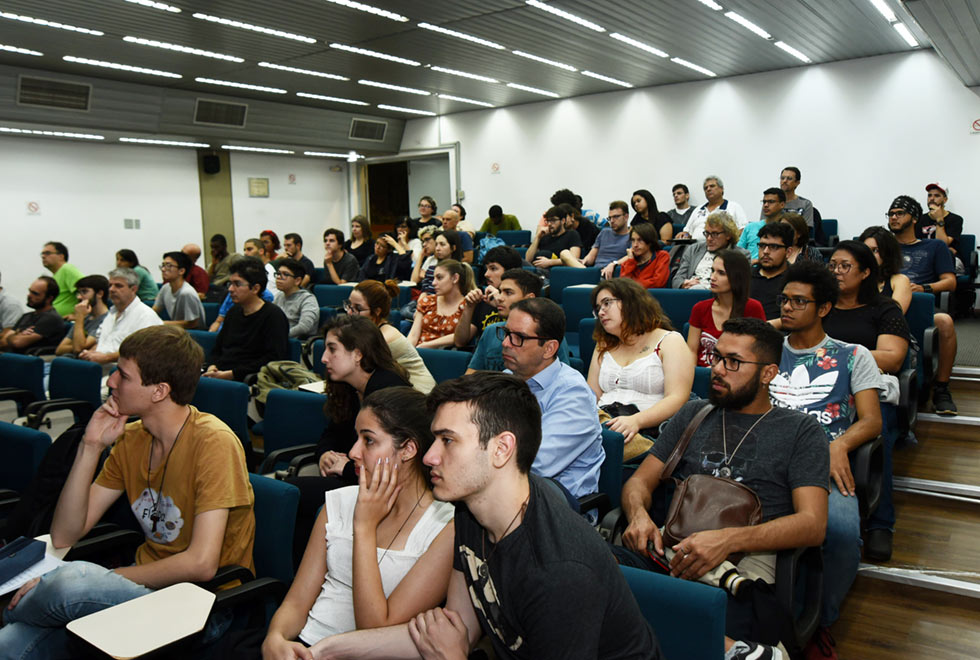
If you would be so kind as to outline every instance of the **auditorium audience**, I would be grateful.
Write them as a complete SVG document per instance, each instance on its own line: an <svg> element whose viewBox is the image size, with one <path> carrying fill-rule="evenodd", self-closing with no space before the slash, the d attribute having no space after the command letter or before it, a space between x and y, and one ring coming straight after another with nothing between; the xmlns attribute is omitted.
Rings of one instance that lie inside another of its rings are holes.
<svg viewBox="0 0 980 660"><path fill-rule="evenodd" d="M727 211L715 211L704 221L702 233L705 239L688 246L684 251L677 271L672 280L672 288L687 289L709 289L711 273L715 257L719 251L728 248L747 254L745 250L736 246L740 234L734 219Z"/></svg>
<svg viewBox="0 0 980 660"><path fill-rule="evenodd" d="M103 275L91 275L82 278L76 282L76 297L78 301L74 310L72 328L62 340L55 351L55 355L79 354L82 350L89 349L95 346L97 341L97 333L108 312L109 282Z"/></svg>
<svg viewBox="0 0 980 660"><path fill-rule="evenodd" d="M618 278L601 282L593 289L591 301L597 321L594 333L596 345L588 372L588 382L598 403L600 421L624 437L624 460L635 458L650 448L651 440L659 434L659 425L674 415L689 398L694 376L694 360L681 335L672 328L669 320L653 297L634 280Z"/></svg>
<svg viewBox="0 0 980 660"><path fill-rule="evenodd" d="M761 220L747 224L740 235L738 246L747 250L753 264L757 263L759 257L758 248L758 230L764 225L779 222L786 204L786 194L779 188L768 188L763 192Z"/></svg>
<svg viewBox="0 0 980 660"><path fill-rule="evenodd" d="M177 325L186 329L205 329L205 312L200 298L197 292L184 277L191 267L191 261L185 252L165 252L160 267L163 282L153 309L158 315L165 311L169 318L164 323L170 325Z"/></svg>
<svg viewBox="0 0 980 660"><path fill-rule="evenodd" d="M281 246L280 241L276 233L272 230L267 229L260 233L260 238L265 256L263 260L266 264L279 258L280 256L277 252Z"/></svg>
<svg viewBox="0 0 980 660"><path fill-rule="evenodd" d="M305 339L317 333L319 321L319 306L315 297L310 291L301 287L301 283L305 277L305 270L303 264L289 256L278 261L276 285L278 290L275 295L273 301L284 313L289 324L289 338Z"/></svg>
<svg viewBox="0 0 980 660"><path fill-rule="evenodd" d="M903 313L907 313L912 297L911 283L907 275L902 273L903 261L901 248L895 236L884 227L875 226L864 229L859 238L873 253L878 265L878 289L884 296L892 298L900 307Z"/></svg>
<svg viewBox="0 0 980 660"><path fill-rule="evenodd" d="M152 306L158 295L160 288L148 270L140 264L137 256L133 250L127 249L121 249L116 254L116 268L130 268L139 276L138 296L143 302Z"/></svg>
<svg viewBox="0 0 980 660"><path fill-rule="evenodd" d="M327 284L342 284L356 281L360 270L360 264L354 255L346 251L344 234L340 229L330 228L323 233L323 239L325 256L323 261Z"/></svg>
<svg viewBox="0 0 980 660"><path fill-rule="evenodd" d="M724 185L721 179L717 176L712 175L705 178L703 184L703 188L706 200L704 204L696 208L690 216L682 232L677 235L678 238L693 238L701 242L706 223L709 217L720 210L727 213L736 227L736 241L737 239L737 232L744 228L747 223L747 217L742 207L736 202L724 198Z"/></svg>
<svg viewBox="0 0 980 660"><path fill-rule="evenodd" d="M651 223L641 222L630 229L630 248L624 257L607 265L601 272L603 278L612 279L616 265L620 267L619 276L634 280L647 289L664 287L668 283L670 259L669 253L661 248L657 231Z"/></svg>
<svg viewBox="0 0 980 660"><path fill-rule="evenodd" d="M790 226L793 230L794 236L793 242L787 251L787 260L790 265L803 261L807 261L823 265L825 261L820 253L814 246L810 245L809 230L802 215L791 212L784 212L779 221Z"/></svg>
<svg viewBox="0 0 980 660"><path fill-rule="evenodd" d="M11 328L0 331L0 351L23 353L30 349L35 350L55 349L65 332L64 328L65 324L61 314L52 306L59 293L59 288L55 279L49 276L41 276L28 286L27 305L32 311L23 314Z"/></svg>
<svg viewBox="0 0 980 660"><path fill-rule="evenodd" d="M423 227L430 226L437 228L441 228L442 224L439 216L435 215L437 210L437 202L430 196L426 195L421 197L418 204L419 217L410 220L410 226L412 230L411 238L417 237Z"/></svg>
<svg viewBox="0 0 980 660"><path fill-rule="evenodd" d="M313 262L303 254L303 238L297 233L292 232L285 235L283 246L285 256L299 262L303 267L304 274L300 284L301 288L307 289L312 286L315 273L315 266Z"/></svg>
<svg viewBox="0 0 980 660"><path fill-rule="evenodd" d="M488 211L488 216L480 228L480 231L496 236L500 230L507 230L514 231L522 228L517 217L510 214L504 214L501 206L495 204L490 207Z"/></svg>
<svg viewBox="0 0 980 660"><path fill-rule="evenodd" d="M451 347L455 340L455 329L462 315L465 304L465 296L475 288L472 271L469 266L452 259L444 259L435 267L433 281L433 294L424 293L419 297L412 327L408 335L409 341L415 346L422 348L440 348ZM471 336L465 339L469 343Z"/></svg>
<svg viewBox="0 0 980 660"><path fill-rule="evenodd" d="M517 251L508 246L496 246L488 251L483 258L485 289L474 288L464 297L465 307L454 332L454 343L457 348L466 348L471 342L480 340L484 331L491 325L500 322L503 318L498 311L497 306L502 275L508 270L521 268L522 260Z"/></svg>
<svg viewBox="0 0 980 660"><path fill-rule="evenodd" d="M422 242L416 237L411 237L411 229L409 223L410 217L404 216L399 221L396 226L396 236L399 246L411 257L411 267L414 268L422 252Z"/></svg>
<svg viewBox="0 0 980 660"><path fill-rule="evenodd" d="M359 266L374 253L374 242L371 226L366 216L362 215L356 215L351 220L351 237L343 243L344 250L353 255L358 262Z"/></svg>
<svg viewBox="0 0 980 660"><path fill-rule="evenodd" d="M599 233L590 251L580 260L573 250L560 252L562 265L581 268L594 266L600 269L606 268L611 263L624 257L630 245L630 234L628 208L626 202L619 200L610 203L609 207L608 226Z"/></svg>
<svg viewBox="0 0 980 660"><path fill-rule="evenodd" d="M85 349L79 353L78 357L105 365L117 361L119 356L119 347L128 336L141 329L162 324L161 318L151 308L138 299L137 294L139 279L137 275L131 268L116 268L108 273L109 298L113 306L99 328L98 339L94 348Z"/></svg>
<svg viewBox="0 0 980 660"><path fill-rule="evenodd" d="M275 291L275 268L264 249L263 243L260 239L252 238L245 241L243 252L245 256L260 259L264 266L267 278L265 288L271 293Z"/></svg>
<svg viewBox="0 0 980 660"><path fill-rule="evenodd" d="M64 317L71 315L76 303L75 292L75 282L82 277L82 272L72 264L68 262L69 256L68 248L61 242L47 242L42 248L41 257L42 265L51 272L58 287L58 291L53 305L58 314Z"/></svg>
<svg viewBox="0 0 980 660"><path fill-rule="evenodd" d="M659 211L655 198L649 190L641 189L634 192L631 197L631 205L636 214L631 221L631 228L643 222L652 223L661 241L667 242L673 238L673 227L670 219L667 214Z"/></svg>
<svg viewBox="0 0 980 660"><path fill-rule="evenodd" d="M411 268L411 256L395 239L388 235L380 235L374 242L374 255L364 260L358 274L358 281L375 280L382 282L389 279L402 280L406 279L410 276Z"/></svg>
<svg viewBox="0 0 980 660"><path fill-rule="evenodd" d="M453 258L454 248L449 242L452 235L446 236L445 232L437 232L435 227L426 226L419 231L418 238L422 246L420 256L414 265L410 280L418 285L420 293L432 293L432 282L435 266L443 259Z"/></svg>
<svg viewBox="0 0 980 660"><path fill-rule="evenodd" d="M750 297L762 303L766 319L770 321L780 318L780 305L777 297L782 293L783 283L788 265L787 257L788 249L792 244L794 234L790 226L781 222L777 222L759 227L758 234L759 262L753 266L750 284Z"/></svg>
<svg viewBox="0 0 980 660"><path fill-rule="evenodd" d="M731 318L751 317L766 320L763 306L759 301L749 297L751 276L751 269L747 257L742 253L729 249L718 251L713 261L709 287L713 297L707 300L700 301L693 306L690 316L687 343L694 356L699 367L711 367L711 355L724 323Z"/></svg>
<svg viewBox="0 0 980 660"><path fill-rule="evenodd" d="M690 194L687 184L679 183L672 186L672 195L674 208L666 212L672 225L672 231L674 226L685 227L694 209L689 203L690 199Z"/></svg>
<svg viewBox="0 0 980 660"><path fill-rule="evenodd" d="M210 241L211 263L207 271L209 276L211 285L224 288L230 274L230 265L242 257L237 253L229 253L226 237L222 234L218 233L213 235Z"/></svg>
<svg viewBox="0 0 980 660"><path fill-rule="evenodd" d="M196 264L202 253L200 246L196 244L191 243L183 246L181 250L189 259L191 264L184 279L193 287L202 300L206 295L210 285L209 277L207 271Z"/></svg>
<svg viewBox="0 0 980 660"><path fill-rule="evenodd" d="M567 213L563 221L567 230L575 231L579 236L582 242L581 253L588 254L600 232L599 228L581 214L580 210L570 205L563 204L559 207Z"/></svg>
<svg viewBox="0 0 980 660"><path fill-rule="evenodd" d="M460 244L461 261L465 263L473 263L473 238L469 233L458 228L460 220L460 215L453 209L444 212L441 219L442 223L442 228L444 232L452 231L457 233Z"/></svg>
<svg viewBox="0 0 980 660"><path fill-rule="evenodd" d="M926 186L928 211L922 215L915 225L915 234L918 239L932 238L945 242L957 263L957 273L961 273L964 265L959 254L960 250L959 239L963 232L964 220L960 215L948 211L945 207L948 200L949 187L940 183L931 183Z"/></svg>
<svg viewBox="0 0 980 660"><path fill-rule="evenodd" d="M560 206L553 206L545 212L542 224L535 231L531 243L526 252L526 259L543 274L547 274L551 267L576 264L583 267L578 261L581 254L581 239L576 231L566 229L564 222L565 213Z"/></svg>
<svg viewBox="0 0 980 660"><path fill-rule="evenodd" d="M24 313L23 305L11 296L7 294L3 287L0 285L0 331L12 328Z"/></svg>

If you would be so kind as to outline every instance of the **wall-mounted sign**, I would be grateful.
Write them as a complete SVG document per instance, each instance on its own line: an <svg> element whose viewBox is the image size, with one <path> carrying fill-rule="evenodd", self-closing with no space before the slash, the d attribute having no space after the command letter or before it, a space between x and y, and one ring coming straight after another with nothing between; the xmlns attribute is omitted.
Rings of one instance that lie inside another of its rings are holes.
<svg viewBox="0 0 980 660"><path fill-rule="evenodd" d="M269 198L269 178L250 178L248 179L249 185L249 197Z"/></svg>
<svg viewBox="0 0 980 660"><path fill-rule="evenodd" d="M40 215L40 210L39 203L35 201L29 201L26 205L26 209L27 215L32 216Z"/></svg>
<svg viewBox="0 0 980 660"><path fill-rule="evenodd" d="M974 134L980 133L980 119L977 119L973 121L971 133Z"/></svg>

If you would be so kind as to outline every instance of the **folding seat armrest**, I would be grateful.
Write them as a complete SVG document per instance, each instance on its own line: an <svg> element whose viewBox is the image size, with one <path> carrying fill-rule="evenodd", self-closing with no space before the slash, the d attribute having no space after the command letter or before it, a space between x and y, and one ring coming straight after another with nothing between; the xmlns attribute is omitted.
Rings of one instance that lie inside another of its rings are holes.
<svg viewBox="0 0 980 660"><path fill-rule="evenodd" d="M621 508L615 508L610 511L601 517L598 529L601 536L609 543L613 544L619 540L628 523L626 516Z"/></svg>
<svg viewBox="0 0 980 660"><path fill-rule="evenodd" d="M252 605L256 607L271 600L277 608L282 602L288 590L288 586L280 580L269 578L258 578L229 589L222 590L217 592L212 611L223 610L234 608L239 608L244 605ZM261 613L263 616L266 608L261 608Z"/></svg>
<svg viewBox="0 0 980 660"><path fill-rule="evenodd" d="M137 547L145 541L145 537L135 530L123 529L116 530L94 537L89 536L75 543L65 557L66 560L84 560L96 562L101 559L118 554L128 558L132 557ZM122 561L126 563L131 563L127 560Z"/></svg>
<svg viewBox="0 0 980 660"><path fill-rule="evenodd" d="M835 234L836 235L831 235L826 237L828 246L836 246L839 242L839 235Z"/></svg>
<svg viewBox="0 0 980 660"><path fill-rule="evenodd" d="M595 509L598 510L598 515L600 519L610 510L610 501L609 497L606 493L596 492L578 498L579 508L583 514Z"/></svg>
<svg viewBox="0 0 980 660"><path fill-rule="evenodd" d="M207 581L195 583L200 587L213 592L218 590L218 588L231 582L237 580L243 584L253 581L255 577L249 569L239 565L227 565L219 568L213 578Z"/></svg>
<svg viewBox="0 0 980 660"><path fill-rule="evenodd" d="M819 622L823 587L823 564L822 549L818 546L782 550L777 553L775 584L777 598L780 604L793 618L793 627L794 639L781 639L787 648L801 650L813 634ZM800 580L805 580L803 591L799 590L797 586ZM801 609L797 607L797 594L802 598Z"/></svg>
<svg viewBox="0 0 980 660"><path fill-rule="evenodd" d="M258 474L267 474L274 470L276 464L289 461L299 456L315 453L316 448L316 444L303 444L274 451L267 455L257 471Z"/></svg>
<svg viewBox="0 0 980 660"><path fill-rule="evenodd" d="M938 307L939 311L945 313L950 314L951 296L951 292L947 291L939 292Z"/></svg>
<svg viewBox="0 0 980 660"><path fill-rule="evenodd" d="M925 380L920 386L927 391L933 380L938 364L939 346L938 348L939 337L937 329L934 325L926 328L923 334L922 358Z"/></svg>
<svg viewBox="0 0 980 660"><path fill-rule="evenodd" d="M0 388L0 400L13 400L17 406L18 414L22 414L22 411L29 405L37 400L33 392L25 389L8 387L4 388Z"/></svg>
<svg viewBox="0 0 980 660"><path fill-rule="evenodd" d="M882 485L883 455L883 437L879 435L866 442L851 452L851 467L862 520L866 520L877 506L880 497Z"/></svg>
<svg viewBox="0 0 980 660"><path fill-rule="evenodd" d="M36 401L29 404L25 410L27 421L26 425L35 429L40 428L46 415L54 411L69 410L73 413L78 422L86 424L94 412L91 402L78 399L60 398L44 401Z"/></svg>

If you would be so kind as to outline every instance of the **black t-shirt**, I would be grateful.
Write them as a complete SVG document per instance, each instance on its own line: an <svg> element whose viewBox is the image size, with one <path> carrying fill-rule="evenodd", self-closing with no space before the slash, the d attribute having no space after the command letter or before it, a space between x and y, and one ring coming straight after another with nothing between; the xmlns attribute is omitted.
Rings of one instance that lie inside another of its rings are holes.
<svg viewBox="0 0 980 660"><path fill-rule="evenodd" d="M767 278L761 274L761 268L757 265L753 267L750 283L750 297L759 301L763 306L768 321L780 317L780 307L776 298L782 291L786 275L786 271L775 277Z"/></svg>
<svg viewBox="0 0 980 660"><path fill-rule="evenodd" d="M581 242L581 252L583 257L591 250L598 235L600 233L600 229L594 225L591 221L583 217L578 226L574 231L579 235Z"/></svg>
<svg viewBox="0 0 980 660"><path fill-rule="evenodd" d="M884 334L897 336L908 341L910 337L909 327L904 315L896 302L884 296L880 296L870 303L853 309L842 309L834 307L823 320L823 328L827 335L840 341L861 345L871 350L876 350L878 336Z"/></svg>
<svg viewBox="0 0 980 660"><path fill-rule="evenodd" d="M963 231L964 221L961 215L950 212L944 219L945 224L944 228L946 233L953 241L949 247L958 252L959 250L959 239ZM931 217L927 212L915 223L915 236L919 239L936 239L936 220Z"/></svg>
<svg viewBox="0 0 980 660"><path fill-rule="evenodd" d="M662 227L667 224L672 224L669 216L665 213L659 212L653 220L653 224L659 236L659 233ZM634 227L638 224L651 221L645 219L641 214L636 213L631 221L630 226Z"/></svg>
<svg viewBox="0 0 980 660"><path fill-rule="evenodd" d="M557 258L563 250L575 247L582 248L582 243L581 238L575 230L566 229L560 236L554 236L550 234L541 237L538 244L538 251L532 256L527 259L532 263L538 257L553 258Z"/></svg>
<svg viewBox="0 0 980 660"><path fill-rule="evenodd" d="M42 337L28 348L32 350L39 348L56 348L65 333L65 322L54 308L42 312L34 311L22 315L13 328L16 333L33 326L34 332Z"/></svg>
<svg viewBox="0 0 980 660"><path fill-rule="evenodd" d="M487 326L494 323L500 322L505 320L498 312L496 308L482 301L476 306L471 322L477 327L477 333L472 340L477 341Z"/></svg>
<svg viewBox="0 0 980 660"><path fill-rule="evenodd" d="M374 240L369 240L362 243L358 248L354 249L351 248L351 241L347 240L343 245L344 249L350 254L354 256L360 267L366 259L374 255Z"/></svg>
<svg viewBox="0 0 980 660"><path fill-rule="evenodd" d="M304 268L305 272L310 278L310 286L317 284L316 279L317 278L315 265L313 261L306 256L304 254L299 261Z"/></svg>
<svg viewBox="0 0 980 660"><path fill-rule="evenodd" d="M497 658L545 660L662 659L655 636L643 616L608 546L581 516L573 512L558 490L538 477L530 476L530 496L523 522L495 546L464 504L456 503L454 568L462 573L483 632L490 638Z"/></svg>
<svg viewBox="0 0 980 660"><path fill-rule="evenodd" d="M276 305L266 302L258 311L246 316L240 305L236 304L231 307L219 332L211 356L212 362L221 370L232 370L234 379L240 381L248 374L256 373L265 365L273 361L289 359L289 322L282 310Z"/></svg>
<svg viewBox="0 0 980 660"><path fill-rule="evenodd" d="M409 238L413 239L418 237L418 233L421 228L429 226L433 226L438 228L442 228L442 222L431 216L429 221L423 222L420 216L419 218L412 218L408 220L409 232Z"/></svg>

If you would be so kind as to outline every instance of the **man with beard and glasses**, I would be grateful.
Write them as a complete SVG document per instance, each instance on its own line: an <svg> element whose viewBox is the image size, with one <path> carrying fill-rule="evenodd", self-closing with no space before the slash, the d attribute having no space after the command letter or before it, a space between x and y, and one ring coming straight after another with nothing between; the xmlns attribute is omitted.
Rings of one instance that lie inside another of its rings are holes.
<svg viewBox="0 0 980 660"><path fill-rule="evenodd" d="M0 331L0 351L23 353L29 349L50 348L56 347L60 338L64 333L64 322L53 304L59 294L59 286L55 279L49 276L41 276L32 283L28 290L27 305L32 311L23 314L13 327Z"/></svg>
<svg viewBox="0 0 980 660"><path fill-rule="evenodd" d="M108 279L101 275L90 275L79 279L76 283L76 298L79 302L75 305L73 319L74 325L58 346L56 350L56 355L78 354L83 350L94 348L97 341L97 333L108 312L108 296L109 286Z"/></svg>
<svg viewBox="0 0 980 660"><path fill-rule="evenodd" d="M823 541L827 518L829 459L826 437L815 419L803 413L771 405L768 386L778 373L784 338L772 326L758 319L742 318L727 321L712 353L712 374L709 401L690 401L671 419L649 454L622 491L622 507L629 523L623 535L624 547L612 547L620 563L701 582L727 590L728 596L725 649L726 659L787 657L779 645L781 629L792 614L781 609L773 591L777 550L818 545ZM679 439L697 413L709 404L714 406L695 431L672 476L682 479L697 473L730 478L752 489L761 500L763 523L753 526L701 531L669 547L649 513L665 464ZM745 553L736 565L725 559L732 553Z"/></svg>

